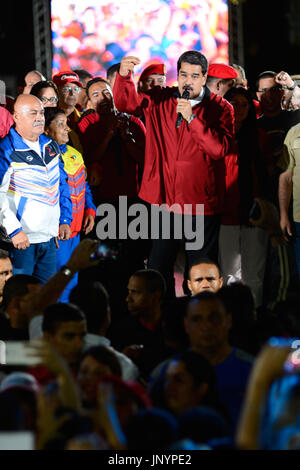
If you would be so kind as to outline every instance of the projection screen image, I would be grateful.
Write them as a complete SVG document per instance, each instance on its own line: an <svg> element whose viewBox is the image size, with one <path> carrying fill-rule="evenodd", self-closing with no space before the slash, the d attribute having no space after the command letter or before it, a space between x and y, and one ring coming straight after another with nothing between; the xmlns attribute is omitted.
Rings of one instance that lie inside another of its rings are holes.
<svg viewBox="0 0 300 470"><path fill-rule="evenodd" d="M106 70L112 65L120 61L126 55L137 56L142 62L135 70L136 81L144 67L152 63L162 62L166 65L168 86L176 83L177 73L176 65L178 57L187 50L195 49L202 52L210 62L219 62L228 63L228 5L226 0L118 0L113 2L106 0L75 0L69 1L51 0L51 20L53 43L53 73L69 69L85 69L95 76L106 77Z"/></svg>

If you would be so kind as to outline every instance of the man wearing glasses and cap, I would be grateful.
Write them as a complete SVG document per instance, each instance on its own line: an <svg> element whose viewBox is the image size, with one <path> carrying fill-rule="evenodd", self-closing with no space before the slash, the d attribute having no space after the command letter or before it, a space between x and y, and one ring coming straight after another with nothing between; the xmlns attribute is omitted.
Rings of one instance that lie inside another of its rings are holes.
<svg viewBox="0 0 300 470"><path fill-rule="evenodd" d="M70 134L70 144L75 148L82 154L82 147L80 143L79 138L76 132L78 122L81 116L80 111L76 107L79 98L79 94L81 90L82 86L76 73L70 70L71 71L62 71L53 76L53 81L58 88L59 108L63 109L68 119L68 125L72 131Z"/></svg>

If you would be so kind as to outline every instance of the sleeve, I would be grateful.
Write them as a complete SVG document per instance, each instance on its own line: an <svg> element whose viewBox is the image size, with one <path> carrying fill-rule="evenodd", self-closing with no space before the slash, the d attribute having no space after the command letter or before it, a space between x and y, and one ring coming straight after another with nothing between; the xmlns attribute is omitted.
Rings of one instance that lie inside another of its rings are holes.
<svg viewBox="0 0 300 470"><path fill-rule="evenodd" d="M213 103L209 102L210 108L206 113L207 119L205 122L201 115L196 116L188 126L191 132L192 137L203 153L207 153L212 159L218 160L224 157L231 152L233 143L234 131L234 114L232 105L225 100L220 103Z"/></svg>
<svg viewBox="0 0 300 470"><path fill-rule="evenodd" d="M11 175L13 171L10 165L10 161L5 152L1 147L0 149L0 222L4 227L8 235L11 237L15 235L22 230L22 227L14 212L10 209L8 200L7 196L7 192L9 187Z"/></svg>
<svg viewBox="0 0 300 470"><path fill-rule="evenodd" d="M86 180L85 185L85 217L89 215L92 215L95 219L96 211L96 207L93 202L93 199L92 194L88 183Z"/></svg>
<svg viewBox="0 0 300 470"><path fill-rule="evenodd" d="M73 219L72 214L72 203L68 183L68 178L67 174L64 169L63 159L59 156L60 183L60 218L59 225L66 224L70 225Z"/></svg>

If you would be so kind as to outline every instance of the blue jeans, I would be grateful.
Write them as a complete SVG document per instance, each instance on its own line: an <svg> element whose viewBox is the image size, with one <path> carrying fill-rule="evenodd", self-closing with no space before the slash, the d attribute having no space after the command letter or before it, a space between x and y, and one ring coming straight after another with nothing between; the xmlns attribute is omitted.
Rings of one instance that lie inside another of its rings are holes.
<svg viewBox="0 0 300 470"><path fill-rule="evenodd" d="M23 274L32 275L37 278L43 283L55 274L56 270L56 247L54 237L50 241L46 242L30 244L28 248L24 250L12 248L10 255L13 266L13 275L18 274Z"/></svg>
<svg viewBox="0 0 300 470"><path fill-rule="evenodd" d="M73 250L77 247L80 242L80 236L79 232L76 236L65 241L59 241L59 247L56 252L56 269L59 270L63 265L67 263ZM58 301L61 302L68 302L70 293L73 288L77 285L78 281L78 272L69 282Z"/></svg>
<svg viewBox="0 0 300 470"><path fill-rule="evenodd" d="M294 222L296 231L296 238L294 244L294 249L296 258L296 262L299 275L300 277L300 223L298 222Z"/></svg>

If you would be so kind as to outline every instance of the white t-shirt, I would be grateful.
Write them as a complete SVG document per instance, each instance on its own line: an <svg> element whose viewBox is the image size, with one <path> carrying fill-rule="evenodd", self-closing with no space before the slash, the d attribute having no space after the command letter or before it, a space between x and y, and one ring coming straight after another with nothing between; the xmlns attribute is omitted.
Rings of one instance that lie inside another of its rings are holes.
<svg viewBox="0 0 300 470"><path fill-rule="evenodd" d="M23 140L28 146L29 147L33 150L42 158L42 155L39 142L39 138L37 141L30 141L23 138Z"/></svg>

